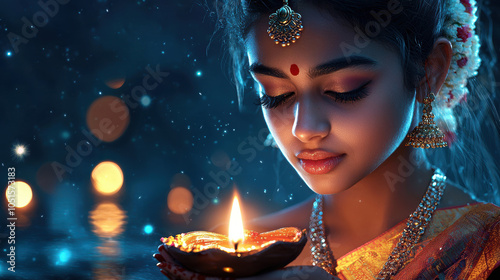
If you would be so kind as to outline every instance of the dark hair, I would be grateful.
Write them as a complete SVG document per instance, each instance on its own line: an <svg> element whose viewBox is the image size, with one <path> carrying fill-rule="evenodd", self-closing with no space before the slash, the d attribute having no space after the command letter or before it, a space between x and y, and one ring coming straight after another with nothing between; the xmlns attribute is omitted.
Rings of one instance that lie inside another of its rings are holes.
<svg viewBox="0 0 500 280"><path fill-rule="evenodd" d="M372 14L388 10L388 3L401 4L402 12L395 14L391 14L391 19L388 25L380 29L380 33L373 39L395 49L400 55L404 73L405 84L408 89L414 89L423 76L424 72L423 66L425 60L431 51L435 40L442 35L442 27L446 17L444 10L444 1L405 1L391 0L387 1L367 0L354 1L350 0L342 0L324 1L318 0L298 1L289 1L289 6L296 11L300 11L302 5L312 5L328 13L337 18L343 19L346 23L363 31L370 21L375 20ZM232 1L216 0L219 23L222 23L233 71L233 77L239 96L239 101L243 101L244 88L247 80L245 68L247 61L244 47L247 34L255 22L263 16L268 16L283 5L283 0L242 0Z"/></svg>
<svg viewBox="0 0 500 280"><path fill-rule="evenodd" d="M398 13L392 13L389 24L383 27L373 40L394 49L400 56L404 77L404 84L408 90L414 90L424 75L424 64L436 40L444 34L443 27L453 11L447 11L447 0L422 0L418 1L404 0L289 0L289 7L300 13L301 5L312 5L336 18L340 19L350 26L364 30L374 18L373 13L388 10L388 5L401 5L402 11ZM425 151L433 164L438 166L473 193L476 199L500 203L500 198L498 194L499 175L495 160L486 149L486 145L481 137L481 125L487 123L495 141L490 145L493 152L500 150L498 139L498 121L495 121L496 111L492 101L494 97L494 86L484 86L493 84L492 68L496 59L491 42L491 34L484 36L489 30L480 27L478 31L480 37L485 42L481 54L485 54L492 63L484 65L480 72L480 76L471 80L469 103L454 111L458 122L457 140L444 152ZM217 30L223 30L231 65L230 68L238 95L238 100L241 110L246 84L250 77L247 71L248 63L245 47L245 40L251 27L262 17L267 17L283 5L283 0L215 0L218 19ZM471 160L478 157L482 160ZM481 11L482 5L477 3Z"/></svg>

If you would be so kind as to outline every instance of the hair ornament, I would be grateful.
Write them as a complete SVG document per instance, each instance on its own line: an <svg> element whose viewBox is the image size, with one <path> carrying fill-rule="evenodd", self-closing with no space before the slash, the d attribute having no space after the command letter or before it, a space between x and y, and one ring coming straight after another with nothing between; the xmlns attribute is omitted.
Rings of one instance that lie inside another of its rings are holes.
<svg viewBox="0 0 500 280"><path fill-rule="evenodd" d="M435 108L435 120L438 126L445 135L445 141L450 145L457 139L457 123L453 108L459 104L467 102L468 88L466 87L468 79L477 75L481 60L479 56L480 42L479 36L475 32L475 25L478 18L476 15L477 9L476 0L447 0L447 6L448 20L444 23L443 32L446 38L451 42L453 53L449 70L444 83L436 97L434 108Z"/></svg>
<svg viewBox="0 0 500 280"><path fill-rule="evenodd" d="M267 30L270 38L274 40L276 44L281 44L282 48L288 46L292 43L296 43L296 40L300 38L303 28L301 19L301 15L293 11L288 5L288 0L283 0L283 6L269 16L269 26Z"/></svg>
<svg viewBox="0 0 500 280"><path fill-rule="evenodd" d="M444 107L453 108L458 104L465 101L469 92L467 88L467 79L477 75L481 60L479 57L480 41L479 37L475 34L475 24L478 18L476 15L477 9L476 0L447 0L449 20L445 24L443 30L446 37L452 44L453 50L453 54L449 72L440 92L436 98L436 107Z"/></svg>

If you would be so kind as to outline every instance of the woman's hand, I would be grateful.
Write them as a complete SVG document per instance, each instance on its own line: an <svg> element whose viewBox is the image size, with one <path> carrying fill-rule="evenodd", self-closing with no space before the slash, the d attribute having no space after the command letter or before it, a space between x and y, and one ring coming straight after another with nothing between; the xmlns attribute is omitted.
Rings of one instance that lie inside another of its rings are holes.
<svg viewBox="0 0 500 280"><path fill-rule="evenodd" d="M340 279L332 276L322 269L314 266L294 266L272 271L268 273L262 274L252 277L240 278L246 280L304 280L309 279L313 280ZM163 244L158 247L159 254L154 254L154 257L160 262L156 265L161 269L162 273L172 280L183 280L187 279L198 280L212 280L235 279L233 278L226 278L208 277L195 272L189 271L174 261L165 249Z"/></svg>

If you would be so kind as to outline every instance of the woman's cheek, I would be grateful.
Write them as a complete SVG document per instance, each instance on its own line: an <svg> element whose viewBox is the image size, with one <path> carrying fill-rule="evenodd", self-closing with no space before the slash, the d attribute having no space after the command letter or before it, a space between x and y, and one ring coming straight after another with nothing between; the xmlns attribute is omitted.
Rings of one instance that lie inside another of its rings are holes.
<svg viewBox="0 0 500 280"><path fill-rule="evenodd" d="M292 107L291 109L288 104L284 104L275 108L269 109L263 108L263 114L267 124L273 127L278 128L289 126L293 126L294 119ZM290 127L290 134L292 132Z"/></svg>
<svg viewBox="0 0 500 280"><path fill-rule="evenodd" d="M276 117L274 113L273 115L272 109L268 109L262 108L265 121L267 125L269 130L272 134L274 138L275 141L278 142L280 137L278 131L281 130L279 121L276 121Z"/></svg>
<svg viewBox="0 0 500 280"><path fill-rule="evenodd" d="M292 131L294 119L293 116L293 112L289 109L278 107L279 108L270 109L262 108L265 121L276 142L280 148L287 150L293 143L293 136Z"/></svg>
<svg viewBox="0 0 500 280"><path fill-rule="evenodd" d="M413 112L411 108L407 106L403 100L396 98L390 98L389 95L385 101L369 108L365 108L365 119L364 124L360 123L359 126L362 130L358 133L365 133L363 139L369 139L361 146L369 156L379 158L374 160L380 163L389 157L399 146L404 139L411 122Z"/></svg>

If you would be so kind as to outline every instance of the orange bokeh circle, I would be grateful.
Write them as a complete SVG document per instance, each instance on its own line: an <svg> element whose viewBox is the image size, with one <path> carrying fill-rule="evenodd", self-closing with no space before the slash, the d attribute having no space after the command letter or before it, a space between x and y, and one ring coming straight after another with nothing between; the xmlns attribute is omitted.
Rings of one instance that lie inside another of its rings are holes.
<svg viewBox="0 0 500 280"><path fill-rule="evenodd" d="M106 85L112 89L118 89L123 86L124 82L125 84L125 79L123 78L115 78L117 79L112 79L105 81Z"/></svg>
<svg viewBox="0 0 500 280"><path fill-rule="evenodd" d="M86 120L88 128L93 135L104 142L112 142L122 136L129 124L130 120L130 115L129 110L124 101L118 97L110 96L103 96L92 103L87 112Z"/></svg>
<svg viewBox="0 0 500 280"><path fill-rule="evenodd" d="M188 212L192 209L193 203L193 196L190 190L184 187L176 187L171 189L168 195L167 201L168 207L173 213L182 215Z"/></svg>

